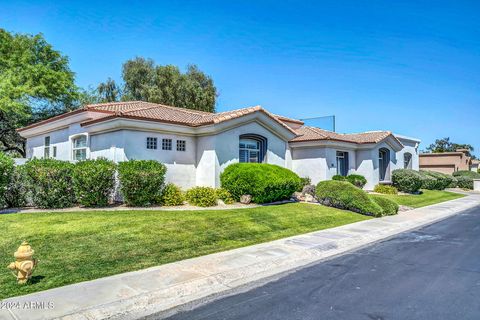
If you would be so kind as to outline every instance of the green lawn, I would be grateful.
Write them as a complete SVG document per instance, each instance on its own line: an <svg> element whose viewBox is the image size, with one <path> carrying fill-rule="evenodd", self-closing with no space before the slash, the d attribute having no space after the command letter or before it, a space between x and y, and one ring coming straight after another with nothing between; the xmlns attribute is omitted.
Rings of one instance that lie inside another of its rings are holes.
<svg viewBox="0 0 480 320"><path fill-rule="evenodd" d="M422 190L422 194L416 195L382 195L396 202L401 205L417 208L434 204L450 200L461 198L465 196L461 194L450 192L445 191L429 190Z"/></svg>
<svg viewBox="0 0 480 320"><path fill-rule="evenodd" d="M193 257L304 233L333 227L368 219L368 217L355 213L322 206L297 203L246 209L195 211L104 211L10 214L0 215L0 223L3 232L0 241L0 299L107 276L119 273L141 269ZM40 263L30 284L23 286L17 286L15 279L5 267L13 260L13 253L24 239L30 242Z"/></svg>

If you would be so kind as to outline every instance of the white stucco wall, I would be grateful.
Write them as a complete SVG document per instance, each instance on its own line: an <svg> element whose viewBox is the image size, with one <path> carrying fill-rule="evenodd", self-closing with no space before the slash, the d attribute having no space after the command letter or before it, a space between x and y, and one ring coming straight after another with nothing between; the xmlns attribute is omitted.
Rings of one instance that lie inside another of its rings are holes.
<svg viewBox="0 0 480 320"><path fill-rule="evenodd" d="M412 154L412 169L415 170L419 170L419 161L418 142L413 141L399 138L399 139L402 143L404 146L404 148L396 153L396 156L398 160L393 169L403 169L404 167L404 154L408 152Z"/></svg>
<svg viewBox="0 0 480 320"><path fill-rule="evenodd" d="M267 150L265 163L275 164L283 167L287 166L290 159L290 152L286 141L273 133L261 124L257 122L252 122L231 129L212 136L197 137L197 166L196 185L218 187L220 186L220 174L228 165L239 162L239 136L245 134L257 134L267 138Z"/></svg>

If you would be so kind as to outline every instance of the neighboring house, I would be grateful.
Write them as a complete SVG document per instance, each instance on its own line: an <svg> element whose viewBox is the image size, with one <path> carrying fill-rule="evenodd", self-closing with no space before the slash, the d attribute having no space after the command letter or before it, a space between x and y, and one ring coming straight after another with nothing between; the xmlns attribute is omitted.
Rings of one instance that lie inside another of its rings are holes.
<svg viewBox="0 0 480 320"><path fill-rule="evenodd" d="M478 160L472 160L470 167L470 170L476 172L480 172L479 170L480 168L480 161Z"/></svg>
<svg viewBox="0 0 480 320"><path fill-rule="evenodd" d="M443 173L447 174L451 174L457 171L464 170L471 170L472 159L468 155L468 149L459 149L455 152L431 153L423 153L419 155L420 163L420 170L434 171Z"/></svg>
<svg viewBox="0 0 480 320"><path fill-rule="evenodd" d="M175 183L185 189L194 186L207 186L218 187L220 183L220 173L230 164L238 162L261 162L279 165L290 169L303 177L310 177L313 183L329 179L336 174L346 175L352 173L362 174L369 180L365 189L371 189L380 182L389 183L392 169L401 168L410 168L418 170L418 148L419 140L392 134L388 131L378 131L353 134L342 134L307 126L301 121L272 114L259 106L218 113L210 113L137 101L92 105L36 123L18 130L21 135L26 138L27 158L38 157L49 157L69 161L106 157L116 162L132 159L155 159L167 165L167 181Z"/></svg>

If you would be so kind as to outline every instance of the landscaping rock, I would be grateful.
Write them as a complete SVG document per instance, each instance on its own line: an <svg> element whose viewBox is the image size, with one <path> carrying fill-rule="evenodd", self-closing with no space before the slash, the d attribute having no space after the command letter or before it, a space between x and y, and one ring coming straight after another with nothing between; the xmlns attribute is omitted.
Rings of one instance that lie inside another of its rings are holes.
<svg viewBox="0 0 480 320"><path fill-rule="evenodd" d="M313 185L305 185L302 190L302 195L306 195L307 194L314 196L315 194L315 186Z"/></svg>
<svg viewBox="0 0 480 320"><path fill-rule="evenodd" d="M252 197L251 195L242 195L240 198L240 202L243 204L247 204L251 203Z"/></svg>
<svg viewBox="0 0 480 320"><path fill-rule="evenodd" d="M294 193L291 199L293 201L304 201L305 199L304 195L300 192L294 192Z"/></svg>
<svg viewBox="0 0 480 320"><path fill-rule="evenodd" d="M308 202L317 202L315 198L313 196L309 194L305 194L305 201Z"/></svg>

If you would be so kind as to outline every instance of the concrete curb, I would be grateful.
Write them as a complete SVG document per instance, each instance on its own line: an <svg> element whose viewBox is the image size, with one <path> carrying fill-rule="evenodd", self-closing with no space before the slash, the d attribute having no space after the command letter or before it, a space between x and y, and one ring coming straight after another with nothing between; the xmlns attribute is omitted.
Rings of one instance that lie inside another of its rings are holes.
<svg viewBox="0 0 480 320"><path fill-rule="evenodd" d="M332 258L392 237L400 233L425 226L439 221L474 207L480 205L480 195L470 195L463 198L409 211L398 215L368 220L324 230L186 260L134 272L127 273L53 289L20 297L11 298L3 301L2 303L51 302L55 304L55 309L31 310L12 307L9 312L0 309L0 319L94 319L136 319L154 314L161 316L230 294L256 286L319 261Z"/></svg>

